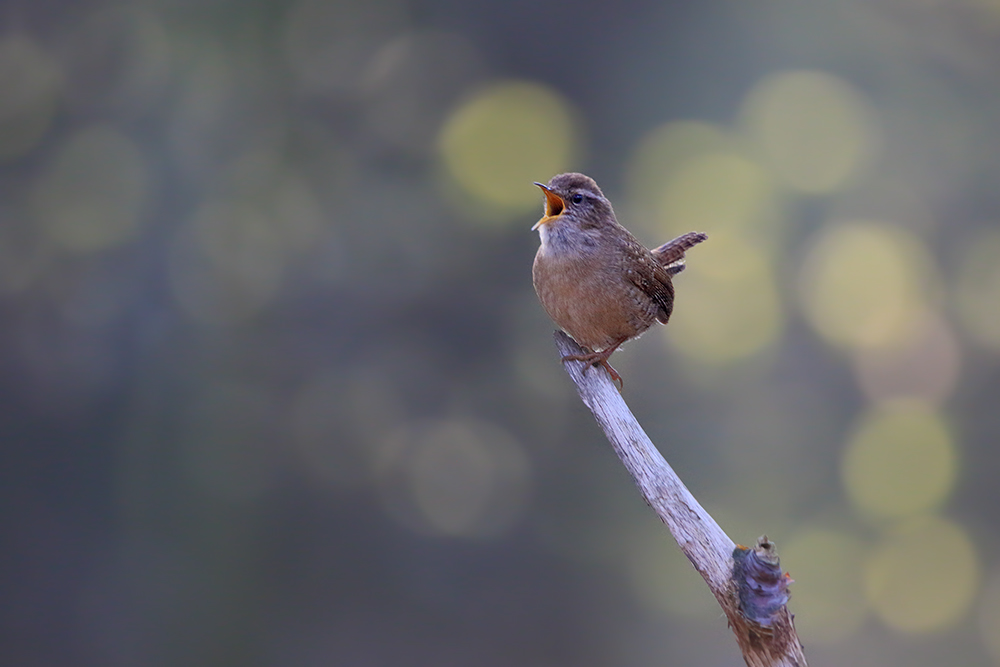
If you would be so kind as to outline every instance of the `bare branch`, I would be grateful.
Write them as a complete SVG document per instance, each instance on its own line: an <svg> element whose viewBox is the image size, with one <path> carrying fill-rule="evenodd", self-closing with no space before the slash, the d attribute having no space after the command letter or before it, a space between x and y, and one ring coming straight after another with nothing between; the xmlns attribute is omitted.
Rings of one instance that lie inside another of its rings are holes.
<svg viewBox="0 0 1000 667"><path fill-rule="evenodd" d="M643 498L668 528L682 551L705 580L729 620L748 667L803 667L807 664L790 615L786 607L788 578L782 575L773 544L762 536L754 548L737 547L688 490L639 425L605 370L574 361L565 361L564 365L585 404L591 411L617 454L633 478ZM566 333L555 332L556 345L563 357L585 353Z"/></svg>

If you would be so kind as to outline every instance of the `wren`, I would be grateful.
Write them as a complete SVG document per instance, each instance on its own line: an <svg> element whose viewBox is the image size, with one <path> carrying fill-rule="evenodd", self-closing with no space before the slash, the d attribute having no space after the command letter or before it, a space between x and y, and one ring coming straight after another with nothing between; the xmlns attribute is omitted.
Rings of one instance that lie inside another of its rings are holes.
<svg viewBox="0 0 1000 667"><path fill-rule="evenodd" d="M533 263L533 284L542 306L554 322L588 352L583 355L564 356L563 361L574 360L604 367L621 389L623 379L608 362L609 357L623 343L642 334L656 322L667 324L673 309L674 293L672 277L685 268L685 251L708 238L701 232L686 233L652 250L646 248L626 229L618 223L611 205L594 180L580 173L565 173L553 177L548 184L535 183L545 194L544 216L531 228L539 231L541 243Z"/></svg>

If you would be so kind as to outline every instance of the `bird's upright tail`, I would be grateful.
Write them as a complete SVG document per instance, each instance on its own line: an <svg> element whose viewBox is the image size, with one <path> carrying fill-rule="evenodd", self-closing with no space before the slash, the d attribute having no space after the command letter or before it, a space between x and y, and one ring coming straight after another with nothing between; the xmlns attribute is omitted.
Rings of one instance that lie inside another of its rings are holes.
<svg viewBox="0 0 1000 667"><path fill-rule="evenodd" d="M651 251L654 256L667 270L671 275L675 275L685 269L685 251L709 238L703 232L689 232L667 242Z"/></svg>

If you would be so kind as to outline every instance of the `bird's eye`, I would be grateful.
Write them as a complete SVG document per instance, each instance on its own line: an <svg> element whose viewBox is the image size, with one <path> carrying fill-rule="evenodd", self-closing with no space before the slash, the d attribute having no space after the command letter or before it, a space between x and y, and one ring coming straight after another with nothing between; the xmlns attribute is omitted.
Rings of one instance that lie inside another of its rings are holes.
<svg viewBox="0 0 1000 667"><path fill-rule="evenodd" d="M582 194L576 193L578 194L574 194L571 198L571 201L575 204L580 204L584 201L584 196Z"/></svg>

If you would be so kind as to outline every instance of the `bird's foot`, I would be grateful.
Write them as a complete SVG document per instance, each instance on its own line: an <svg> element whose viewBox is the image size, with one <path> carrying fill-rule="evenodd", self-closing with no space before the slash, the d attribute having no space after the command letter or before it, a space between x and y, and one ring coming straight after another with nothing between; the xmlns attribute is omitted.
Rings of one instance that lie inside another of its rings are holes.
<svg viewBox="0 0 1000 667"><path fill-rule="evenodd" d="M578 361L586 363L589 366L601 366L607 370L613 382L615 382L620 392L623 390L624 383L622 378L618 372L609 364L608 359L619 345L615 345L603 351L579 355L569 355L562 357L561 361Z"/></svg>

